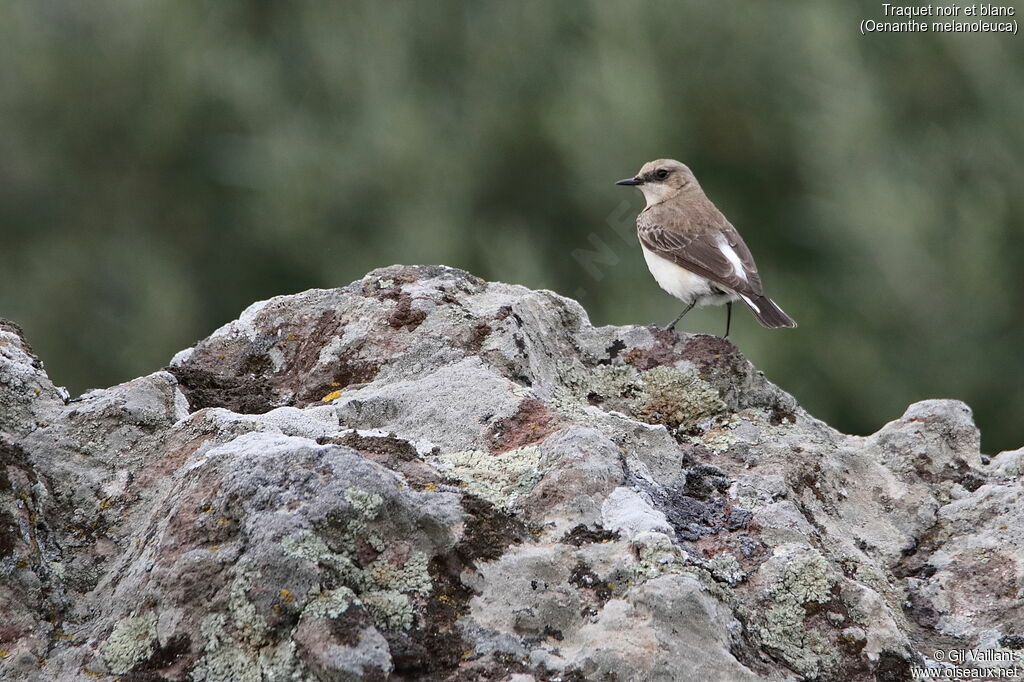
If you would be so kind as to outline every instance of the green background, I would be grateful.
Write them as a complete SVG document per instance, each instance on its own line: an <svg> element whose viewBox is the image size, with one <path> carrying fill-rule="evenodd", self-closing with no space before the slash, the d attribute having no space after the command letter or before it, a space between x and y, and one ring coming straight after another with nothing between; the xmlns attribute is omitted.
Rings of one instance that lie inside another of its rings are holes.
<svg viewBox="0 0 1024 682"><path fill-rule="evenodd" d="M446 263L484 276L579 297L595 324L666 323L679 307L648 275L635 240L619 234L643 204L638 191L612 185L651 158L675 157L691 165L709 195L742 232L758 260L768 291L801 324L797 330L764 331L745 311L734 319L733 340L758 366L816 415L851 433L867 433L899 415L908 402L931 397L962 398L974 408L987 452L1024 444L1022 225L1024 218L1024 42L1009 34L859 34L860 19L880 18L880 3L624 2L338 3L123 1L67 1L0 5L0 314L21 323L55 381L76 392L148 373L258 299L306 288L340 286L391 263ZM680 329L721 333L725 313L715 309L691 314Z"/></svg>

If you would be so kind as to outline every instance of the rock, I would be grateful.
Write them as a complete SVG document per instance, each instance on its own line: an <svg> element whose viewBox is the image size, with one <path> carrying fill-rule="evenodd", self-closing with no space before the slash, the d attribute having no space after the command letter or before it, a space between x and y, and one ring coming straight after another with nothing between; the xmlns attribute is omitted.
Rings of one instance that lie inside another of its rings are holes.
<svg viewBox="0 0 1024 682"><path fill-rule="evenodd" d="M15 323L0 318L0 430L16 435L23 435L30 432L39 425L50 421L63 404L67 396L54 386L44 371L42 362L35 356L22 331Z"/></svg>
<svg viewBox="0 0 1024 682"><path fill-rule="evenodd" d="M173 358L168 369L68 402L13 324L0 321L0 678L7 680L245 681L250 680L903 680L941 648L1017 650L1024 647L1024 560L1021 450L985 458L968 407L955 401L925 400L869 437L844 436L811 416L754 368L728 340L643 327L592 327L578 304L552 293L492 282L446 267L393 266L340 289L311 291L253 304L237 319Z"/></svg>
<svg viewBox="0 0 1024 682"><path fill-rule="evenodd" d="M615 533L625 535L628 540L643 532L659 532L674 536L674 532L664 513L656 509L639 494L630 488L618 487L609 494L602 505L602 526Z"/></svg>

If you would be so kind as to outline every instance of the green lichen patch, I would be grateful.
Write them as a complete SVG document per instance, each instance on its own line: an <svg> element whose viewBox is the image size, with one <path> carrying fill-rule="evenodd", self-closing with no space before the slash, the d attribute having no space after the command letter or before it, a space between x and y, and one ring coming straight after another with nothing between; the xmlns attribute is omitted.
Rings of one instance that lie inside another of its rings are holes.
<svg viewBox="0 0 1024 682"><path fill-rule="evenodd" d="M635 571L635 582L641 583L666 574L677 574L685 572L693 572L688 568L686 559L680 551L668 536L660 533L651 533L646 535L639 536L634 542L634 549L637 559Z"/></svg>
<svg viewBox="0 0 1024 682"><path fill-rule="evenodd" d="M431 587L431 580L428 571L428 557L422 553L414 553L400 566L388 559L379 559L367 566L363 573L364 584L378 588L420 594L427 594Z"/></svg>
<svg viewBox="0 0 1024 682"><path fill-rule="evenodd" d="M817 631L806 624L809 611L820 610L821 606L832 600L835 581L827 562L817 551L812 550L789 559L782 567L779 578L765 593L765 606L762 623L758 629L763 646L776 651L794 669L805 675L815 675L823 668L834 664L837 654L834 646Z"/></svg>
<svg viewBox="0 0 1024 682"><path fill-rule="evenodd" d="M620 400L629 399L636 395L641 374L638 370L631 366L613 365L603 365L595 368L585 375L577 378L575 382L567 382L566 385L573 391L575 400L582 400L591 404L615 403Z"/></svg>
<svg viewBox="0 0 1024 682"><path fill-rule="evenodd" d="M712 451L720 453L728 450L742 441L730 432L742 422L740 418L734 415L733 416L717 420L713 427L698 436L690 436L688 440L693 444L702 446Z"/></svg>
<svg viewBox="0 0 1024 682"><path fill-rule="evenodd" d="M332 550L322 536L310 530L303 530L282 540L282 545L286 553L295 557L305 559L319 565L322 569L330 572L332 578L343 584L356 581L356 577L360 570L345 550L339 551Z"/></svg>
<svg viewBox="0 0 1024 682"><path fill-rule="evenodd" d="M249 600L247 591L259 582L259 575L252 572L242 571L231 584L228 603L234 626L234 638L241 641L257 647L264 643L269 629L267 621L258 613L255 605Z"/></svg>
<svg viewBox="0 0 1024 682"><path fill-rule="evenodd" d="M354 604L358 604L358 599L353 591L345 586L339 588L325 591L308 605L303 612L303 617L324 618L337 618L346 611Z"/></svg>
<svg viewBox="0 0 1024 682"><path fill-rule="evenodd" d="M197 661L190 674L194 682L261 682L265 680L285 680L293 671L301 670L301 663L296 659L294 643L288 639L278 639L248 597L248 591L263 582L258 572L243 570L236 577L230 587L227 613L211 613L204 618L200 626L200 632L205 642L203 656Z"/></svg>
<svg viewBox="0 0 1024 682"><path fill-rule="evenodd" d="M369 493L363 490L353 488L346 491L346 499L350 502L357 513L367 520L373 520L377 518L383 504L383 499L378 493Z"/></svg>
<svg viewBox="0 0 1024 682"><path fill-rule="evenodd" d="M623 594L628 597L628 588L667 575L687 576L698 581L704 589L726 603L735 603L735 597L732 591L717 582L718 578L711 571L717 565L703 566L694 563L693 559L681 550L669 536L661 533L643 533L632 540L632 548L637 562L632 567L632 579L626 583L627 593Z"/></svg>
<svg viewBox="0 0 1024 682"><path fill-rule="evenodd" d="M541 453L537 446L526 446L501 453L493 454L480 450L465 451L440 455L436 460L437 468L451 478L464 483L467 491L501 508L510 508L519 499L529 494L542 476L540 465Z"/></svg>
<svg viewBox="0 0 1024 682"><path fill-rule="evenodd" d="M632 400L633 413L645 422L662 424L671 429L692 427L702 420L724 411L725 407L716 389L698 377L695 372L684 372L671 367L660 366L641 373L641 383L639 392Z"/></svg>
<svg viewBox="0 0 1024 682"><path fill-rule="evenodd" d="M396 590L377 590L364 593L361 598L362 603L371 615L375 624L386 630L407 630L412 627L414 620L414 608L409 596Z"/></svg>
<svg viewBox="0 0 1024 682"><path fill-rule="evenodd" d="M304 531L284 540L285 550L293 555L314 561L329 571L332 579L342 583L344 592L334 591L332 597L336 602L331 608L337 612L345 611L347 600L358 600L374 617L374 624L384 629L412 627L413 622L413 605L409 595L426 595L432 587L428 569L428 557L422 553L414 553L400 564L384 556L362 567L356 557L332 550L322 538L310 531ZM321 602L314 602L309 608L322 610L326 607Z"/></svg>
<svg viewBox="0 0 1024 682"><path fill-rule="evenodd" d="M227 632L228 615L220 613L206 615L201 624L200 631L206 642L204 655L196 664L191 672L191 678L196 682L262 682L261 666L251 653L239 645Z"/></svg>
<svg viewBox="0 0 1024 682"><path fill-rule="evenodd" d="M730 585L735 585L741 582L747 576L736 557L730 554L723 553L711 558L706 562L705 567L715 579Z"/></svg>
<svg viewBox="0 0 1024 682"><path fill-rule="evenodd" d="M380 634L404 633L416 626L433 587L430 569L430 550L409 519L395 513L396 499L387 488L372 490L354 487L343 490L343 495L310 525L281 539L280 550L290 564L301 565L303 573L314 572L313 585L293 593L289 589L265 588L278 574L261 575L254 565L238 564L221 613L212 614L202 622L203 650L191 673L194 682L302 679L327 664L309 652L324 646L374 649L365 637L380 639Z"/></svg>
<svg viewBox="0 0 1024 682"><path fill-rule="evenodd" d="M153 651L157 638L156 630L157 618L155 613L149 612L138 616L126 618L117 622L102 649L102 656L112 672L119 674L127 673L138 664L147 659Z"/></svg>
<svg viewBox="0 0 1024 682"><path fill-rule="evenodd" d="M352 489L345 495L352 508L329 518L326 526L318 531L306 530L284 538L282 544L286 553L316 564L325 572L324 583L335 586L305 609L313 616L344 612L352 602L365 607L372 617L375 625L381 629L410 628L414 623L414 597L428 595L432 585L428 569L429 557L423 552L414 551L405 543L387 544L373 529L374 522L384 513L384 500L380 495Z"/></svg>
<svg viewBox="0 0 1024 682"><path fill-rule="evenodd" d="M631 365L599 365L583 376L574 377L567 385L571 388L556 396L559 409L574 409L569 403L600 405L603 409L624 412L650 424L661 424L672 430L688 430L707 418L723 413L727 409L717 390L692 370L684 370L671 366L656 366L642 371Z"/></svg>

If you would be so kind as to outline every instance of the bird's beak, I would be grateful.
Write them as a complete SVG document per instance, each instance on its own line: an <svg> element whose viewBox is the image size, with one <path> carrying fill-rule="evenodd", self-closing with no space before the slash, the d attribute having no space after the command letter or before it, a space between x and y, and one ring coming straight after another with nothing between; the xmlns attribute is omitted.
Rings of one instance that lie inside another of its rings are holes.
<svg viewBox="0 0 1024 682"><path fill-rule="evenodd" d="M631 186L640 185L644 182L635 177L631 178L627 178L619 181L614 184L618 185Z"/></svg>

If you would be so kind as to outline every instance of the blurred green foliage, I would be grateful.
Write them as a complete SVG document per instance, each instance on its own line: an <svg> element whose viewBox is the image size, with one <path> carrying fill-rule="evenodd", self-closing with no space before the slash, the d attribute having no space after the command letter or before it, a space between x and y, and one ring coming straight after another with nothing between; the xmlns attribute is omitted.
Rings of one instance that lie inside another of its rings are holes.
<svg viewBox="0 0 1024 682"><path fill-rule="evenodd" d="M41 1L0 5L0 268L0 314L22 323L54 379L76 392L150 372L258 299L309 288L343 285L375 267L396 263L447 263L487 277L578 296L596 324L665 323L679 307L648 275L638 248L615 231L643 205L638 192L612 185L653 157L676 157L692 166L710 196L743 233L759 261L769 291L802 325L796 331L763 331L746 312L734 319L733 339L756 364L818 416L849 432L870 433L918 398L955 396L973 405L989 451L1022 445L1024 404L1024 271L1020 266L1024 198L1024 53L1020 39L1008 35L858 34L860 18L880 18L878 3L623 2L334 3ZM723 310L692 313L681 329L722 333ZM592 263L579 250L600 253Z"/></svg>

